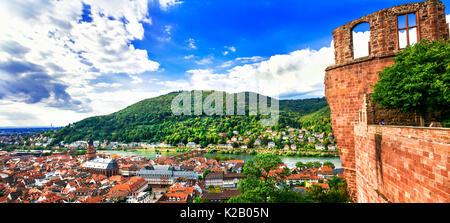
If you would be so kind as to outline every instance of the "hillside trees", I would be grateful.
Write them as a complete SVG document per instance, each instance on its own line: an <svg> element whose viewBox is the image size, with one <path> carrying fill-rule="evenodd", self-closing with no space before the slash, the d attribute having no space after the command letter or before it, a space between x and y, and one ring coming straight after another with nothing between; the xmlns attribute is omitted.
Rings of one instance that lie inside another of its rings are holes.
<svg viewBox="0 0 450 223"><path fill-rule="evenodd" d="M245 137L251 137L244 134L249 131L255 134L259 134L266 131L266 127L260 125L261 116L231 116L221 115L205 116L184 115L178 116L172 115L170 107L172 99L179 93L177 91L154 98L146 99L119 111L109 115L92 117L85 119L62 128L56 133L51 133L52 137L56 138L53 145L61 141L69 143L79 140L86 140L88 135L92 134L93 140L101 140L118 141L127 143L132 142L165 142L172 145L191 142L199 143L203 146L210 144L225 144L227 139L217 135L220 133L227 133L228 138L234 135L233 132L235 130ZM327 125L321 115L302 119L303 116L324 108L328 108L327 104L324 98L318 99L288 100L280 100L280 114L282 121L273 127L274 130L279 129L284 129L288 123L291 127L299 128L303 125L309 125L313 123L318 126L323 125L325 129ZM267 145L267 138L263 138L263 145ZM282 147L282 142L278 142L278 147ZM251 141L247 147L252 147Z"/></svg>

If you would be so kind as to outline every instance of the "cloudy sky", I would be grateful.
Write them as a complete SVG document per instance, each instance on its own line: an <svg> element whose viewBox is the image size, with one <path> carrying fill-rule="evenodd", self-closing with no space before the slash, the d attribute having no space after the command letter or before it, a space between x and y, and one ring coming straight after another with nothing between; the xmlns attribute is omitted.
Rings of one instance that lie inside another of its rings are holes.
<svg viewBox="0 0 450 223"><path fill-rule="evenodd" d="M109 114L143 99L156 96L177 90L210 89L232 92L251 91L281 98L307 98L324 96L324 68L334 63L331 31L338 26L381 9L415 1L399 0L342 1L254 0L230 0L224 1L202 0L40 0L11 1L1 2L0 11L0 126L63 126L90 116ZM444 0L447 15L449 14L450 0ZM369 33L361 32L362 40Z"/></svg>

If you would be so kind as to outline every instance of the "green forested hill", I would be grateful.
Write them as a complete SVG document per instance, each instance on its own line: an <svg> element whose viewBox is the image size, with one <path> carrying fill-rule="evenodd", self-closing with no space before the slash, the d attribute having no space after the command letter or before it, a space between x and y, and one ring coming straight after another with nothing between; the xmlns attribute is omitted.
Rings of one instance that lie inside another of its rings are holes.
<svg viewBox="0 0 450 223"><path fill-rule="evenodd" d="M261 115L253 116L208 116L204 115L200 116L185 116L187 115L176 116L172 114L171 107L172 100L180 92L173 92L168 94L153 98L146 99L129 106L117 112L108 115L92 117L85 119L62 128L52 136L56 138L55 143L62 141L68 143L79 140L86 140L91 134L94 140L101 140L106 139L110 141L133 142L165 142L174 145L178 143L196 142L205 146L209 144L220 144L225 143L224 139L219 137L218 133L225 132L230 136L235 129L241 134L249 132L259 134L267 129L260 124ZM311 124L312 119L323 120L323 115L328 115L329 121L329 110L327 114L316 114L315 112L328 108L325 98L319 98L315 99L293 100L279 100L280 112L280 117L277 125L272 127L273 130L283 129L287 126L296 127L302 127L302 122ZM212 92L210 91L203 91L203 99ZM302 120L302 117L308 114L311 114L307 120ZM246 107L248 107L248 100L246 100ZM248 92L246 96L248 99Z"/></svg>
<svg viewBox="0 0 450 223"><path fill-rule="evenodd" d="M303 126L307 126L311 129L316 132L324 132L330 133L332 129L331 127L330 116L330 110L329 106L325 106L317 111L307 115L301 117L299 121Z"/></svg>
<svg viewBox="0 0 450 223"><path fill-rule="evenodd" d="M318 121L322 121L320 120L327 122L329 121L330 114L330 110L329 106L326 106L310 114L304 116L300 118L300 121L305 124L312 124Z"/></svg>

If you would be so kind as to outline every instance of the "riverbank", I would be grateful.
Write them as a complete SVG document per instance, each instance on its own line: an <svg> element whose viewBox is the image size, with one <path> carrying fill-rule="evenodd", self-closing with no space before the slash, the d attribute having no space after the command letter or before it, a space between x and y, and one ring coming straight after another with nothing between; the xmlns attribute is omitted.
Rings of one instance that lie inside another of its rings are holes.
<svg viewBox="0 0 450 223"><path fill-rule="evenodd" d="M290 168L294 168L297 162L304 162L302 163L318 161L322 163L328 161L333 163L336 168L341 168L342 164L339 157L313 156L296 156L280 155L283 162ZM152 160L156 159L156 153L158 149L141 149L132 151L122 150L101 150L107 154L115 154L119 156L133 156L144 157L148 159ZM247 161L255 157L257 153L247 154L249 153L235 153L215 152L210 149L210 152L204 153L199 155L198 157L204 157L208 159L214 159L217 157L225 157L228 159L238 159L242 160ZM182 153L175 150L168 151L159 149L158 153L164 156L171 156L176 155Z"/></svg>
<svg viewBox="0 0 450 223"><path fill-rule="evenodd" d="M293 157L339 157L339 155L336 151L335 153L330 152L308 151L284 151L262 150L243 150L245 151L239 150L217 150L213 149L208 151L208 153L228 154L233 155L247 154L251 155L255 155L259 153L270 153L275 154L280 156Z"/></svg>
<svg viewBox="0 0 450 223"><path fill-rule="evenodd" d="M337 151L330 152L326 151L288 151L280 150L276 151L272 150L242 149L206 149L209 151L206 153L212 153L232 155L255 155L259 153L269 153L276 154L280 156L289 157L340 157ZM196 149L186 148L122 148L120 149L116 149L113 151L127 151L131 152L136 151L145 151L166 152L171 152L169 153L177 152L179 153L188 152ZM109 150L107 149L98 149L98 151Z"/></svg>

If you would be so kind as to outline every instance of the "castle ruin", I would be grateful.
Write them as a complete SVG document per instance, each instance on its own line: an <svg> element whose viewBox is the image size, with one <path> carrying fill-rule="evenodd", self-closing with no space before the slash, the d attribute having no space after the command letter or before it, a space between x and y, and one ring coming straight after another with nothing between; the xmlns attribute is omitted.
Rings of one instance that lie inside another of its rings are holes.
<svg viewBox="0 0 450 223"><path fill-rule="evenodd" d="M351 198L353 202L450 202L449 168L450 164L450 128L413 127L406 124L402 125L400 121L389 123L385 125L377 125L377 120L384 115L370 101L370 95L373 91L373 86L378 80L378 72L393 64L395 55L407 45L411 45L423 39L434 40L449 39L449 26L446 22L445 13L445 6L438 0L430 0L422 2L414 3L397 6L379 11L348 23L334 30L335 65L330 66L326 69L325 82L326 89L325 94L331 110L331 119L333 131L338 144L341 159ZM363 23L368 23L370 28L370 38L368 42L368 55L358 58L354 55L353 42L353 29Z"/></svg>

